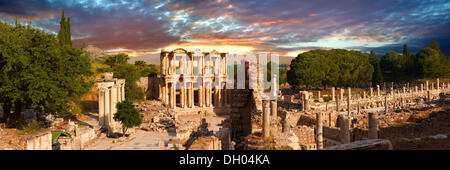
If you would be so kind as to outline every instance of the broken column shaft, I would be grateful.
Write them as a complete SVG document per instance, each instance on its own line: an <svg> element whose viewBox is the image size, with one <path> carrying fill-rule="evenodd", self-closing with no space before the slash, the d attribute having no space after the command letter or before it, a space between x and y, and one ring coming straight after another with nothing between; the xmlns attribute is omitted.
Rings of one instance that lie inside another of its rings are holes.
<svg viewBox="0 0 450 170"><path fill-rule="evenodd" d="M376 114L371 112L370 111L368 118L369 129L368 132L368 138L371 139L377 139L378 137L377 125L377 121Z"/></svg>
<svg viewBox="0 0 450 170"><path fill-rule="evenodd" d="M322 113L318 113L320 112L316 113L316 146L317 150L319 150L323 149L323 130L322 125L323 127L322 122Z"/></svg>

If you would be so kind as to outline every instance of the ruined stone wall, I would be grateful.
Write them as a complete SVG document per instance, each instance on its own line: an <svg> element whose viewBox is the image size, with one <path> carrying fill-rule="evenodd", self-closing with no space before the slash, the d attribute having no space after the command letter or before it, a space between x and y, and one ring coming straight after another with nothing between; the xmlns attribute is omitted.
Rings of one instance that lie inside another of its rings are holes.
<svg viewBox="0 0 450 170"><path fill-rule="evenodd" d="M71 137L60 137L59 141L61 145L60 144L60 149L63 150L80 150L85 148L92 140L96 138L96 136L95 132L93 128L88 127L84 126L86 127L76 127L75 131L75 135Z"/></svg>
<svg viewBox="0 0 450 170"><path fill-rule="evenodd" d="M299 126L292 129L293 131L297 136L299 140L299 144L302 145L314 144L315 142L315 137L314 128L306 126Z"/></svg>
<svg viewBox="0 0 450 170"><path fill-rule="evenodd" d="M141 77L137 82L136 80L137 85L145 91L143 92L147 92L146 97L147 100L151 100L158 99L159 97L159 87L160 79L157 77Z"/></svg>
<svg viewBox="0 0 450 170"><path fill-rule="evenodd" d="M27 140L26 145L26 150L52 150L52 133L50 132L43 132L36 135L32 136Z"/></svg>

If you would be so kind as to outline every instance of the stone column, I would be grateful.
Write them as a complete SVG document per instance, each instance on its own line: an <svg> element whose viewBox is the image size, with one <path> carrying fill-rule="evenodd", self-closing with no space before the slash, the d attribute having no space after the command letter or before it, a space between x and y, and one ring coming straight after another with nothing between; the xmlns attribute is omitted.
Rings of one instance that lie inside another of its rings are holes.
<svg viewBox="0 0 450 170"><path fill-rule="evenodd" d="M116 112L117 114L117 107L116 109L117 101L117 91L118 85L113 85L111 88L111 107L110 105L111 109L110 108L111 112L111 113L108 117L108 118L110 122L109 126L110 125L113 125L110 123L114 122L113 117Z"/></svg>
<svg viewBox="0 0 450 170"><path fill-rule="evenodd" d="M394 96L394 88L392 87L391 86L390 91L391 96Z"/></svg>
<svg viewBox="0 0 450 170"><path fill-rule="evenodd" d="M332 96L331 100L334 101L335 99L335 87L332 87Z"/></svg>
<svg viewBox="0 0 450 170"><path fill-rule="evenodd" d="M190 84L190 90L189 88L190 94L190 106L188 107L193 108L194 106L194 89L192 81Z"/></svg>
<svg viewBox="0 0 450 170"><path fill-rule="evenodd" d="M350 116L351 111L350 104L350 96L348 96L347 99L347 116Z"/></svg>
<svg viewBox="0 0 450 170"><path fill-rule="evenodd" d="M218 107L222 107L223 106L223 102L222 89L220 86L216 86L218 87L217 92L218 98L217 96L218 103Z"/></svg>
<svg viewBox="0 0 450 170"><path fill-rule="evenodd" d="M363 99L366 99L367 97L366 91L364 89L363 94Z"/></svg>
<svg viewBox="0 0 450 170"><path fill-rule="evenodd" d="M352 98L351 89L349 86L348 91L348 97L350 101Z"/></svg>
<svg viewBox="0 0 450 170"><path fill-rule="evenodd" d="M342 114L342 117L340 125L340 133L341 143L344 144L350 143L350 139L349 126L349 120L347 116L343 116Z"/></svg>
<svg viewBox="0 0 450 170"><path fill-rule="evenodd" d="M418 87L419 86L415 85L415 92L417 95L418 91Z"/></svg>
<svg viewBox="0 0 450 170"><path fill-rule="evenodd" d="M186 108L186 91L185 84L183 83L181 84L180 93L180 104L181 108Z"/></svg>
<svg viewBox="0 0 450 170"><path fill-rule="evenodd" d="M429 85L428 81L426 81L425 86L425 90L428 91L429 89Z"/></svg>
<svg viewBox="0 0 450 170"><path fill-rule="evenodd" d="M282 133L288 132L290 131L289 120L289 116L288 112L284 111L282 122Z"/></svg>
<svg viewBox="0 0 450 170"><path fill-rule="evenodd" d="M370 97L373 97L373 89L374 88L370 87Z"/></svg>
<svg viewBox="0 0 450 170"><path fill-rule="evenodd" d="M323 149L323 135L322 118L322 113L318 113L320 112L316 113L316 146L317 150L319 150Z"/></svg>
<svg viewBox="0 0 450 170"><path fill-rule="evenodd" d="M105 113L104 116L104 122L103 127L107 127L108 123L109 125L109 120L108 118L111 113L111 108L110 104L111 105L110 101L111 101L110 93L110 89L108 88L106 89L105 90L105 94L104 99L105 97L104 104L105 102L104 109L105 109L104 112Z"/></svg>
<svg viewBox="0 0 450 170"><path fill-rule="evenodd" d="M203 107L204 106L203 101L203 85L199 85L198 92L198 101L199 107Z"/></svg>
<svg viewBox="0 0 450 170"><path fill-rule="evenodd" d="M274 118L278 117L277 116L277 101L276 100L272 100L271 102L270 100L271 106L271 116Z"/></svg>
<svg viewBox="0 0 450 170"><path fill-rule="evenodd" d="M268 138L270 135L270 105L269 100L263 100L263 133L262 135L264 140L268 139Z"/></svg>
<svg viewBox="0 0 450 170"><path fill-rule="evenodd" d="M434 83L431 83L431 90L434 90Z"/></svg>
<svg viewBox="0 0 450 170"><path fill-rule="evenodd" d="M387 96L385 96L385 100L384 104L385 108L385 114L387 114L388 110Z"/></svg>
<svg viewBox="0 0 450 170"><path fill-rule="evenodd" d="M166 85L164 86L164 90L165 94L164 92L165 98L164 96L165 101L163 102L167 105L170 105L170 97L171 99L170 92L171 90L169 88L169 83L165 83Z"/></svg>
<svg viewBox="0 0 450 170"><path fill-rule="evenodd" d="M381 96L380 95L380 87L381 86L377 85L377 97Z"/></svg>
<svg viewBox="0 0 450 170"><path fill-rule="evenodd" d="M440 89L439 78L437 78L436 81L436 89L439 90Z"/></svg>
<svg viewBox="0 0 450 170"><path fill-rule="evenodd" d="M403 96L407 95L406 94L406 87L404 85L402 88Z"/></svg>
<svg viewBox="0 0 450 170"><path fill-rule="evenodd" d="M427 90L427 102L430 102L431 101L431 97L430 90Z"/></svg>
<svg viewBox="0 0 450 170"><path fill-rule="evenodd" d="M339 100L341 99L337 98L336 99L336 110L339 115L340 110L338 109L340 109L339 106Z"/></svg>
<svg viewBox="0 0 450 170"><path fill-rule="evenodd" d="M104 124L105 107L105 94L107 89L106 89L102 87L100 88L99 89L99 125L101 128Z"/></svg>
<svg viewBox="0 0 450 170"><path fill-rule="evenodd" d="M421 85L421 89L420 87L421 90L421 93L423 93L424 89L424 84L419 84Z"/></svg>
<svg viewBox="0 0 450 170"><path fill-rule="evenodd" d="M369 129L368 132L368 139L376 139L378 138L377 125L377 118L375 113L370 112L368 118Z"/></svg>
<svg viewBox="0 0 450 170"><path fill-rule="evenodd" d="M340 88L340 100L344 100L343 95L344 97L344 89Z"/></svg>

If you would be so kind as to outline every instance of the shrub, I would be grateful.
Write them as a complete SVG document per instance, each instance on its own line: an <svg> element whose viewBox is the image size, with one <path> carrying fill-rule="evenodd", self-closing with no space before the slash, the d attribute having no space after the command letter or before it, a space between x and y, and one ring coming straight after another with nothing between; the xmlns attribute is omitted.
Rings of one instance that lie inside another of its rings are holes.
<svg viewBox="0 0 450 170"><path fill-rule="evenodd" d="M117 112L114 116L114 120L119 121L122 123L123 127L123 135L125 136L127 129L130 128L134 127L139 126L142 124L142 118L143 116L139 114L139 113L131 101L125 100L125 101L117 103L116 108L117 108Z"/></svg>

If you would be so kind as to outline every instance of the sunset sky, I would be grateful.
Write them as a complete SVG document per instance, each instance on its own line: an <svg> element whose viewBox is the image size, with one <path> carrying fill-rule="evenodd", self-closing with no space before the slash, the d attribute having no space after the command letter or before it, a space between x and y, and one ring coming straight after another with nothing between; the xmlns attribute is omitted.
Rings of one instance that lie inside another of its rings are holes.
<svg viewBox="0 0 450 170"><path fill-rule="evenodd" d="M391 50L401 52L403 44L408 44L410 52L416 52L429 44L432 38L436 38L440 44L442 50L446 55L450 55L450 0L406 0L402 1L384 0L337 0L283 1L277 0L259 1L226 0L208 1L183 1L171 0L165 1L145 0L50 0L44 1L30 0L26 1L16 0L0 0L0 19L8 22L17 17L24 21L32 21L32 26L55 34L58 32L61 10L65 10L67 16L71 17L72 41L77 46L84 44L99 47L110 52L125 52L133 56L139 56L160 52L161 48L172 49L179 47L184 47L190 49L201 47L205 50L215 49L222 52L248 53L263 52L277 53L284 56L295 56L299 53L313 49L329 49L333 48L354 49L366 52L374 49L379 57Z"/></svg>

